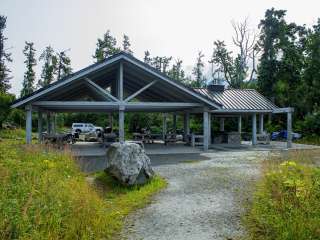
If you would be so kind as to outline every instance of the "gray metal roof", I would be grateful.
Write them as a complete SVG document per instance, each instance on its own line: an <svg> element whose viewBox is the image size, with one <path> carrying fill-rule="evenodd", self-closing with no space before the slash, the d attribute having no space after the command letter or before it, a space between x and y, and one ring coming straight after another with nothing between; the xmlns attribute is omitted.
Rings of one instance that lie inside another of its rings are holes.
<svg viewBox="0 0 320 240"><path fill-rule="evenodd" d="M223 91L211 91L207 89L203 88L196 89L196 91L213 100L219 103L223 106L222 109L227 110L269 110L271 111L278 108L278 107L254 89L226 89Z"/></svg>
<svg viewBox="0 0 320 240"><path fill-rule="evenodd" d="M46 87L42 88L27 96L18 99L13 102L11 107L22 107L28 104L31 104L36 101L74 101L81 97L91 97L97 101L102 100L92 95L85 83L85 79L87 78L104 89L108 88L117 81L119 64L123 62L124 93L126 97L134 93L149 83L156 79L160 80L155 85L148 88L148 91L144 91L137 97L143 102L182 102L201 103L205 106L215 109L221 109L220 104L205 96L200 94L193 89L177 81L172 80L167 76L147 64L142 62L131 55L124 52L120 52L98 63L92 65L51 84Z"/></svg>

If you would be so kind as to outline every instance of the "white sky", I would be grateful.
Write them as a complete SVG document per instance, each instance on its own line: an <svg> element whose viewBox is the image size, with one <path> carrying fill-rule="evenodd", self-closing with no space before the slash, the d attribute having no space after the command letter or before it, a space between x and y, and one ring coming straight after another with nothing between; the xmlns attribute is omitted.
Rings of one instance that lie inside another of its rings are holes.
<svg viewBox="0 0 320 240"><path fill-rule="evenodd" d="M211 56L214 40L225 40L227 44L231 44L233 30L231 26L231 20L240 21L249 16L250 24L255 28L264 15L265 10L272 7L287 10L287 20L302 24L313 25L320 16L320 2L316 0L227 0L220 1L208 0L92 0L0 0L0 13L7 16L7 29L5 33L8 38L6 47L12 47L11 51L14 62L10 66L13 75L11 92L19 94L25 69L22 51L25 41L34 41L38 57L43 49L50 43L57 52L71 47L70 55L74 72L94 62L92 58L98 36L102 37L108 28L121 44L123 32L129 35L135 56L142 59L145 50L149 50L152 56L171 56L182 59L184 63L184 67L189 69L194 64L198 50L202 50L205 55L205 62ZM37 69L38 79L40 74L40 65Z"/></svg>

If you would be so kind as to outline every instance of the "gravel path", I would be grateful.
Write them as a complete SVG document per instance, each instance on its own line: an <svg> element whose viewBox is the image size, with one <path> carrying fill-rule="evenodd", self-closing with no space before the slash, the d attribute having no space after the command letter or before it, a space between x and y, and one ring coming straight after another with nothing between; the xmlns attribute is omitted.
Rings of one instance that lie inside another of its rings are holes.
<svg viewBox="0 0 320 240"><path fill-rule="evenodd" d="M209 160L197 161L191 161L193 159L175 164L157 164L154 168L157 173L166 178L169 184L167 188L157 195L154 199L153 203L145 208L138 211L127 219L126 227L123 232L123 237L132 240L143 239L147 240L156 239L170 240L205 239L232 239L242 234L243 230L240 224L240 215L243 210L241 201L249 196L250 187L250 183L259 176L259 164L269 152L265 151L261 152L253 151L242 151L238 152L220 152L201 154L209 158Z"/></svg>

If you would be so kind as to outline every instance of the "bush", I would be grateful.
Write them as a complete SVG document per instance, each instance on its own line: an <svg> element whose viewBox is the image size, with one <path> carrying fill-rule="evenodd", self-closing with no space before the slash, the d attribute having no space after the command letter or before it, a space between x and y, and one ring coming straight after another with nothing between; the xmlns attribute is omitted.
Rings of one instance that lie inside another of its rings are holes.
<svg viewBox="0 0 320 240"><path fill-rule="evenodd" d="M262 239L266 240L271 239L291 240L320 239L320 172L319 168L303 164L298 164L296 159L284 162L280 164L272 164L267 167L265 174L261 181L257 187L257 191L254 197L253 203L246 219L250 239Z"/></svg>
<svg viewBox="0 0 320 240"><path fill-rule="evenodd" d="M0 130L2 127L2 123L5 122L8 117L9 114L11 109L10 110L10 105L13 100L14 100L14 96L10 94L4 93L0 91Z"/></svg>
<svg viewBox="0 0 320 240"><path fill-rule="evenodd" d="M302 127L301 128L304 134L307 135L312 135L312 134L320 136L320 108L317 108L313 113L306 115L302 123Z"/></svg>

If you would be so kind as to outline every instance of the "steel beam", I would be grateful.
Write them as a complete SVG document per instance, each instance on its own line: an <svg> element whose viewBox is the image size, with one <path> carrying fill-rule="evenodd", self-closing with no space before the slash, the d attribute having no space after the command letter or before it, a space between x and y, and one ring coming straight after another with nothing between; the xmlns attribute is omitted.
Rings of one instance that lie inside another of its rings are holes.
<svg viewBox="0 0 320 240"><path fill-rule="evenodd" d="M41 143L42 141L43 124L43 118L42 111L38 110L38 142Z"/></svg>
<svg viewBox="0 0 320 240"><path fill-rule="evenodd" d="M209 147L209 120L208 113L209 112L205 111L203 113L203 147L204 151L207 151Z"/></svg>
<svg viewBox="0 0 320 240"><path fill-rule="evenodd" d="M276 114L279 113L283 113L294 112L294 108L289 107L287 108L278 108L273 110L272 113Z"/></svg>
<svg viewBox="0 0 320 240"><path fill-rule="evenodd" d="M119 112L119 142L122 143L125 141L125 137L124 124L124 109L121 109L120 107Z"/></svg>
<svg viewBox="0 0 320 240"><path fill-rule="evenodd" d="M238 132L240 135L241 137L242 127L242 117L240 114L238 117Z"/></svg>
<svg viewBox="0 0 320 240"><path fill-rule="evenodd" d="M292 112L287 112L287 148L291 148L292 146Z"/></svg>
<svg viewBox="0 0 320 240"><path fill-rule="evenodd" d="M264 116L265 115L261 114L259 116L259 133L262 134L263 134L264 130Z"/></svg>
<svg viewBox="0 0 320 240"><path fill-rule="evenodd" d="M175 113L173 113L173 133L176 134L177 126L177 114Z"/></svg>
<svg viewBox="0 0 320 240"><path fill-rule="evenodd" d="M162 138L164 142L165 140L165 139L167 132L167 113L163 113L163 119L162 134Z"/></svg>
<svg viewBox="0 0 320 240"><path fill-rule="evenodd" d="M29 106L26 106L25 111L26 109L26 142L27 144L31 144L32 140L32 109L31 105L27 105Z"/></svg>
<svg viewBox="0 0 320 240"><path fill-rule="evenodd" d="M117 87L118 87L117 91L118 95L118 99L121 101L123 101L123 89L124 91L123 86L124 86L123 83L123 63L124 62L120 61L119 66L119 77Z"/></svg>
<svg viewBox="0 0 320 240"><path fill-rule="evenodd" d="M256 145L257 143L257 124L256 117L256 113L253 113L252 116L252 145Z"/></svg>
<svg viewBox="0 0 320 240"><path fill-rule="evenodd" d="M187 138L190 133L190 114L189 112L185 112L184 115L184 141L187 141Z"/></svg>
<svg viewBox="0 0 320 240"><path fill-rule="evenodd" d="M152 86L159 81L157 80L155 80L153 81L140 89L131 95L127 97L127 98L123 101L128 102L134 98L147 89Z"/></svg>
<svg viewBox="0 0 320 240"><path fill-rule="evenodd" d="M220 132L224 132L225 130L225 119L224 118L220 118Z"/></svg>
<svg viewBox="0 0 320 240"><path fill-rule="evenodd" d="M212 138L211 133L212 131L211 124L212 126L211 121L212 121L211 117L211 113L209 111L208 114L208 144L211 145Z"/></svg>
<svg viewBox="0 0 320 240"><path fill-rule="evenodd" d="M117 102L120 100L118 99L111 94L106 90L102 88L98 85L89 79L87 78L85 78L86 82L87 83L89 87L91 87L93 91L94 91L101 96L103 96L106 100L109 99L113 100L113 101Z"/></svg>

